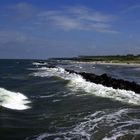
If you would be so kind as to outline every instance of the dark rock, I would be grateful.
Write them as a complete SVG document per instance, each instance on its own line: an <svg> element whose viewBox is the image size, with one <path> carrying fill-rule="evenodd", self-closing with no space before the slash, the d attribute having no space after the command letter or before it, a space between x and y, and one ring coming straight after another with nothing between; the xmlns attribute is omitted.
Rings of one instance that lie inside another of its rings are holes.
<svg viewBox="0 0 140 140"><path fill-rule="evenodd" d="M78 72L73 71L75 70L68 70L66 69L67 72L71 73L75 73L80 75L85 79L88 81L98 84L101 84L108 87L113 87L115 89L121 89L130 90L140 94L140 85L136 84L138 83L128 81L121 79L116 79L111 77L106 74L103 74L99 76L100 75L96 75L92 73Z"/></svg>

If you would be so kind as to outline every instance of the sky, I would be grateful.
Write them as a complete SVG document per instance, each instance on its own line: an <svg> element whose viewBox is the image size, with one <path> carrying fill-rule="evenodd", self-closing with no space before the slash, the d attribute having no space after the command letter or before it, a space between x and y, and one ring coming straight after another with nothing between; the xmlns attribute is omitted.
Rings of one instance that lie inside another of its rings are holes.
<svg viewBox="0 0 140 140"><path fill-rule="evenodd" d="M140 0L0 0L0 58L19 58L23 59L25 58L42 59L46 59L52 57L70 57L82 55L111 55L140 54Z"/></svg>

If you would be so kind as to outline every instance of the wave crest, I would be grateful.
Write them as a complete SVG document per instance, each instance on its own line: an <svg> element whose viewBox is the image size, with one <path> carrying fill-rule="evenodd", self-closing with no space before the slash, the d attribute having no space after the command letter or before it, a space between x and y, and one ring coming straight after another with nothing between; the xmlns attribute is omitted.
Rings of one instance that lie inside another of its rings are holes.
<svg viewBox="0 0 140 140"><path fill-rule="evenodd" d="M66 80L67 80L71 81L69 82L68 87L72 89L73 90L82 90L86 92L87 93L95 95L101 97L108 98L119 101L130 104L139 105L140 105L140 95L135 93L135 92L127 90L118 89L114 89L111 87L106 87L100 84L96 84L85 80L81 75L74 73L70 73L64 69L60 67L56 68L49 68L45 67L47 68L40 68L39 67L38 72L33 73L34 76L45 77L49 77L56 76Z"/></svg>
<svg viewBox="0 0 140 140"><path fill-rule="evenodd" d="M6 108L18 110L24 110L30 108L27 104L30 103L30 102L26 96L18 92L14 92L4 89L5 88L0 88L0 106L2 106Z"/></svg>

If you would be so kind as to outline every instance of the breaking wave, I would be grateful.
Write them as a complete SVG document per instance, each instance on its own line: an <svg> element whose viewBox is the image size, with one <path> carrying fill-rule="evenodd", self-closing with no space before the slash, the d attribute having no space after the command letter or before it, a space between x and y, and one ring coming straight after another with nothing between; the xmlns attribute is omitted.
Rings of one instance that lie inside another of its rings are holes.
<svg viewBox="0 0 140 140"><path fill-rule="evenodd" d="M35 76L44 77L50 77L54 76L59 77L63 79L68 80L70 81L68 85L69 88L73 90L82 90L86 92L87 93L102 97L107 98L108 98L119 101L130 104L139 105L140 105L140 95L136 94L135 92L126 90L118 89L114 89L111 87L106 87L100 84L96 84L85 80L82 76L74 73L70 73L66 71L62 68L60 67L56 68L52 68L42 67L44 68L39 68L37 69L38 71L32 74Z"/></svg>
<svg viewBox="0 0 140 140"><path fill-rule="evenodd" d="M49 63L45 62L33 62L32 64L36 66L48 65L47 64Z"/></svg>
<svg viewBox="0 0 140 140"><path fill-rule="evenodd" d="M37 135L33 137L27 138L27 140L43 140L47 138L48 139L54 139L61 140L59 139L71 140L75 139L80 140L90 140L96 138L94 139L109 140L116 140L122 138L122 137L126 139L130 138L135 139L140 133L140 128L138 127L140 124L140 119L132 119L130 115L129 117L129 114L139 112L137 109L120 109L122 110L117 110L112 112L102 111L97 111L94 113L85 117L70 130L64 131L59 127L57 129L59 130L55 133L45 133ZM139 129L134 129L133 130L134 126Z"/></svg>
<svg viewBox="0 0 140 140"><path fill-rule="evenodd" d="M0 88L0 106L11 109L20 110L24 110L30 108L27 104L30 103L30 102L26 96L18 92L15 92L9 91L3 88Z"/></svg>

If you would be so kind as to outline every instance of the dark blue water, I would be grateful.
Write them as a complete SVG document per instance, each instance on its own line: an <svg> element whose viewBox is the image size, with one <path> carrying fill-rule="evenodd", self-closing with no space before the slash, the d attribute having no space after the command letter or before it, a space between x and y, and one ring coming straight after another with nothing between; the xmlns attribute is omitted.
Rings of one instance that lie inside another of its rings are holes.
<svg viewBox="0 0 140 140"><path fill-rule="evenodd" d="M93 85L92 83L88 83L80 77L76 75L71 75L65 72L63 68L67 68L81 71L92 72L98 74L106 73L112 76L112 77L121 78L140 83L140 67L113 66L84 64L77 64L66 62L65 63L31 60L0 60L0 136L0 140L139 140L140 138L140 101L139 103L140 96L131 95L131 92L114 90L110 88L105 88L99 85ZM47 68L49 63L62 68L56 69L51 69ZM25 100L21 98L20 94L24 95L27 98ZM123 98L121 93L127 94Z"/></svg>

